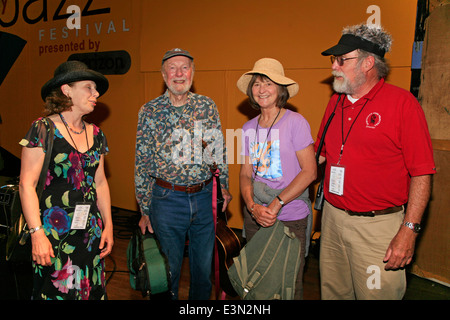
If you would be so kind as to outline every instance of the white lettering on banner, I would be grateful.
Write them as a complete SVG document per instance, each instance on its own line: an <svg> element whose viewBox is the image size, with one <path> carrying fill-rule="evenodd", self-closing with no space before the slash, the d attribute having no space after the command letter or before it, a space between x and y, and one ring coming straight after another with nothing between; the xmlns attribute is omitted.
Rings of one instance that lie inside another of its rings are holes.
<svg viewBox="0 0 450 320"><path fill-rule="evenodd" d="M117 23L112 20L107 24L107 28L103 26L103 22L96 22L92 24L86 24L74 29L73 31L69 31L70 27L65 26L60 29L55 28L45 29L39 29L38 33L39 41L41 42L44 40L51 40L66 39L70 37L78 37L82 35L88 36L95 35L99 35L103 33L109 34L119 32L119 31L126 32L130 31L129 27L127 27L126 19L121 20L121 28L116 27ZM91 35L91 28L94 31ZM79 30L84 29L81 31Z"/></svg>

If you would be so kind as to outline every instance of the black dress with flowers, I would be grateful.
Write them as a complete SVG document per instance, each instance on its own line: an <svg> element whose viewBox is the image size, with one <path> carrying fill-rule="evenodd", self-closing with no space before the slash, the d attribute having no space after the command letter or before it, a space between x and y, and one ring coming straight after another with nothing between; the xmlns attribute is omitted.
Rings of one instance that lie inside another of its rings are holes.
<svg viewBox="0 0 450 320"><path fill-rule="evenodd" d="M97 207L97 197L94 177L99 164L100 155L108 152L107 141L102 131L94 124L94 143L86 153L81 154L67 142L59 130L55 128L53 149L45 186L40 202L41 218L46 235L52 244L55 256L52 260L52 265L47 267L33 263L34 278L32 299L48 299L53 300L72 299L76 300L101 299L106 299L104 260L99 257L100 252L99 247L103 224L101 215ZM45 152L47 147L48 126L45 118L40 118L34 121L25 138L19 143L25 147L42 147ZM90 203L89 215L85 230L71 229L72 220L75 207L79 203Z"/></svg>

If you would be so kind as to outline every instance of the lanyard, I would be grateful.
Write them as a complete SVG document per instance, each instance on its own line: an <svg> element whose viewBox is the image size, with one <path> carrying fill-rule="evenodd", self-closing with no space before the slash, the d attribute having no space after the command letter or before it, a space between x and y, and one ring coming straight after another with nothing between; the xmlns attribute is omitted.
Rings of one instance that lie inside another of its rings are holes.
<svg viewBox="0 0 450 320"><path fill-rule="evenodd" d="M365 107L369 99L366 99L366 101L361 109L358 113L355 119L352 123L347 134L344 140L344 109L342 106L342 120L341 118L342 126L341 136L342 138L342 143L340 151L339 159L337 163L339 166L342 157L344 146L353 127L359 116Z"/></svg>
<svg viewBox="0 0 450 320"><path fill-rule="evenodd" d="M254 170L255 175L257 175L259 168L263 151L267 141L268 137L275 122L280 114L281 110L281 108L279 108L279 110L269 129L264 142L259 153L259 157L257 159L257 164L255 172ZM259 123L261 115L260 115L258 119L258 121L256 127L255 140L254 144L256 145L256 143L258 136L258 131Z"/></svg>

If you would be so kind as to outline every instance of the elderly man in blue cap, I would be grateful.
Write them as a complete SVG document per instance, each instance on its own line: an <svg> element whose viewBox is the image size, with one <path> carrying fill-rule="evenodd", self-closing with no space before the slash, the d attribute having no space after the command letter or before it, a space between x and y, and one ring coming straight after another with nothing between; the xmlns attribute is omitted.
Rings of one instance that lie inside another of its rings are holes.
<svg viewBox="0 0 450 320"><path fill-rule="evenodd" d="M194 74L194 59L188 51L177 48L166 52L162 60L162 73L167 89L165 93L142 106L139 112L136 144L135 183L136 195L142 216L139 224L143 233L147 230L155 233L160 242L163 253L167 256L170 270L172 298L178 299L179 282L186 240L189 241L190 288L189 299L206 300L211 296L211 267L215 238L212 205L212 174L210 170L210 161L203 156L201 140L207 141L213 150L223 150L216 153L215 161L220 171L220 181L224 202L223 208L218 208L224 211L231 198L228 190L228 168L226 162L225 143L221 133L221 125L218 110L214 102L208 97L190 91Z"/></svg>

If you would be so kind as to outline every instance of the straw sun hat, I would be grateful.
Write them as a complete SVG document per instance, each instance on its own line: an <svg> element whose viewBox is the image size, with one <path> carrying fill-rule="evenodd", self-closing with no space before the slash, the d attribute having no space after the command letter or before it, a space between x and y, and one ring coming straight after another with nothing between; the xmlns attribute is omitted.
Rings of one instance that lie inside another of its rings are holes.
<svg viewBox="0 0 450 320"><path fill-rule="evenodd" d="M255 62L253 70L247 72L243 74L237 82L237 86L239 90L246 94L249 83L252 78L253 74L261 74L266 76L272 80L275 83L286 86L290 97L295 96L298 92L299 86L293 79L287 78L284 74L284 69L281 63L275 59L269 58L263 58Z"/></svg>

